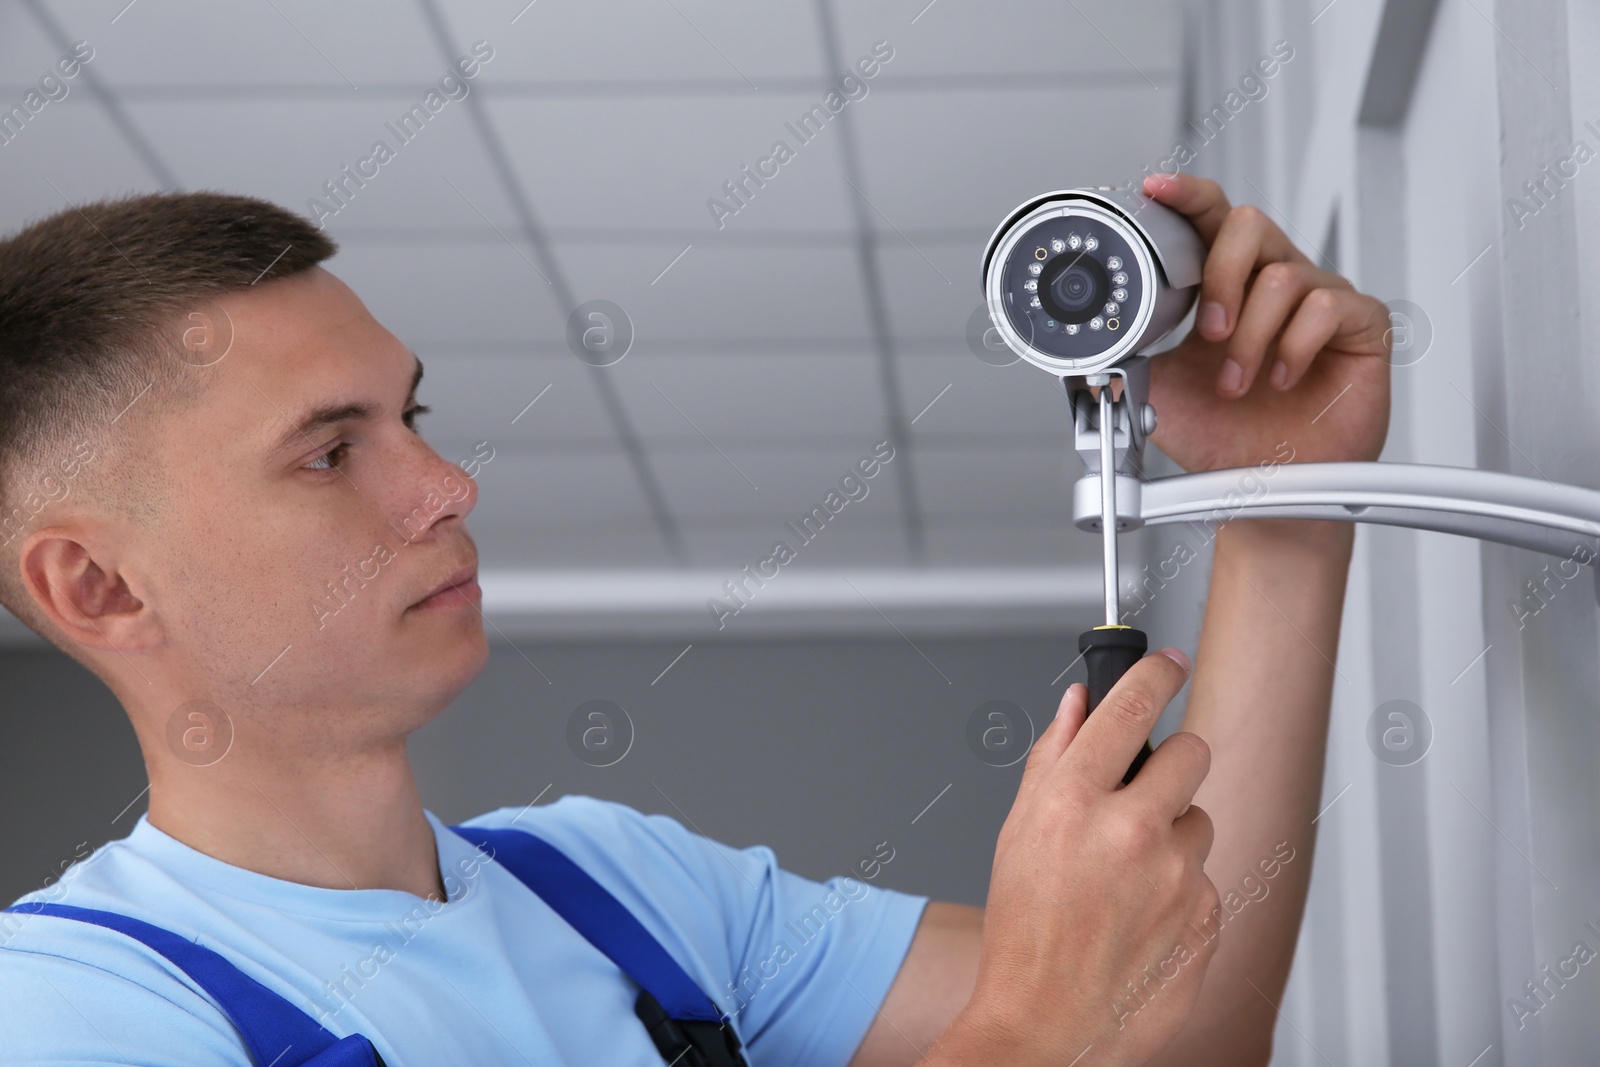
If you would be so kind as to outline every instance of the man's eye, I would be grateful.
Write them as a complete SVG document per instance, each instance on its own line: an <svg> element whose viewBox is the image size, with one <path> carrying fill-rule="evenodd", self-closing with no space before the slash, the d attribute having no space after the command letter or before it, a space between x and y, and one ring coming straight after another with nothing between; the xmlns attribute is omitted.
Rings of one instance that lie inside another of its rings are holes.
<svg viewBox="0 0 1600 1067"><path fill-rule="evenodd" d="M319 470L331 470L338 469L345 454L350 446L348 442L341 442L336 446L306 464L304 469Z"/></svg>
<svg viewBox="0 0 1600 1067"><path fill-rule="evenodd" d="M350 442L340 442L338 445L307 463L303 469L327 471L339 469L351 446ZM431 409L425 405L416 405L404 412L403 421L409 429L416 430L415 420L418 416L429 413Z"/></svg>

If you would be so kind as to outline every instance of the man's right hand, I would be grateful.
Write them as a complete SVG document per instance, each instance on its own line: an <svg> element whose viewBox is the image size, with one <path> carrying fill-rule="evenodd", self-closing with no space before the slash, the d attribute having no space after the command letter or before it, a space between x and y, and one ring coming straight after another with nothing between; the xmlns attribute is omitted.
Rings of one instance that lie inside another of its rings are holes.
<svg viewBox="0 0 1600 1067"><path fill-rule="evenodd" d="M969 1002L923 1061L927 1067L972 1063L1093 1067L1141 1063L1165 1046L1190 1015L1215 944L1218 892L1202 869L1214 838L1210 819L1190 801L1210 768L1209 748L1190 732L1168 736L1126 788L1120 780L1162 711L1188 678L1188 658L1173 650L1147 655L1121 678L1086 722L1087 689L1080 683L1068 688L1057 715L1030 753L1016 800L999 835L986 910L977 985Z"/></svg>

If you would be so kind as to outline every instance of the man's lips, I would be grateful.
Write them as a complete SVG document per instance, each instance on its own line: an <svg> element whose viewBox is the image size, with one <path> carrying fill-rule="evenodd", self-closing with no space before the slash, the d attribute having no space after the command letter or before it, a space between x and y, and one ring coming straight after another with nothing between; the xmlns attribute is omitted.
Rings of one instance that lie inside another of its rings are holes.
<svg viewBox="0 0 1600 1067"><path fill-rule="evenodd" d="M478 564L474 561L460 569L445 579L410 607L416 608L441 593L454 589L459 589L464 595L472 590L461 588L475 584Z"/></svg>

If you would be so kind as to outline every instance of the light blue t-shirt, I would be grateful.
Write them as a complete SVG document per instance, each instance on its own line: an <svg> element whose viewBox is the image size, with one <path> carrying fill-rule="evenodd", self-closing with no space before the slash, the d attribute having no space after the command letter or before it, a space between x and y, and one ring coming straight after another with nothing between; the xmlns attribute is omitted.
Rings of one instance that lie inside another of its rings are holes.
<svg viewBox="0 0 1600 1067"><path fill-rule="evenodd" d="M621 971L513 876L429 813L449 900L431 903L400 889L324 889L269 877L206 856L140 819L128 838L109 843L67 870L57 884L22 898L125 913L196 940L317 1019L337 1037L363 1033L391 1067L557 1064L659 1067L665 1062L632 1010L637 990ZM580 794L541 806L500 809L467 821L471 827L530 829L570 857L625 905L732 1019L752 1067L847 1064L875 1016L907 951L927 899L841 876L819 883L782 869L768 846L737 849L692 833L672 818ZM163 957L122 933L56 916L0 913L0 1065L118 1064L247 1067L251 1059L232 1024L213 999Z"/></svg>

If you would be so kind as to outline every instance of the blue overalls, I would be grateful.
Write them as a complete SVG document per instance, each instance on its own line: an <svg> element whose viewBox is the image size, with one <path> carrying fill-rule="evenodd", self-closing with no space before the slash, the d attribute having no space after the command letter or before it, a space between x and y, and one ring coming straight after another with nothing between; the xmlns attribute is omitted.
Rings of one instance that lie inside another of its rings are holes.
<svg viewBox="0 0 1600 1067"><path fill-rule="evenodd" d="M715 1004L642 924L610 893L568 857L530 831L452 826L452 830L493 857L641 987L634 1008L667 1063L679 1067L747 1067L739 1038ZM49 915L98 924L136 939L174 963L219 1003L239 1032L258 1067L384 1067L369 1039L359 1034L338 1039L305 1012L238 969L217 952L157 926L117 913L58 904L29 902L4 910Z"/></svg>

